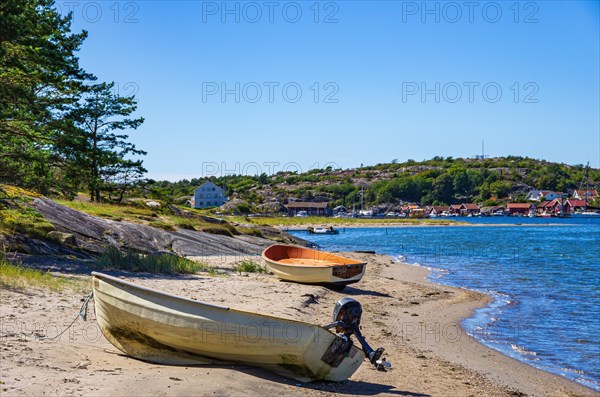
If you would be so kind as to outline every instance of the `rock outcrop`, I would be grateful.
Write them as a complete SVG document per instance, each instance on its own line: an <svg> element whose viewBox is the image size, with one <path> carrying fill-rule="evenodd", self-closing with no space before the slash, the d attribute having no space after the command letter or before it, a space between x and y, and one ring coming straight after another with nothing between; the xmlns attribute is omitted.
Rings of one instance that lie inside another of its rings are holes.
<svg viewBox="0 0 600 397"><path fill-rule="evenodd" d="M122 221L109 220L90 215L61 205L48 198L36 198L31 205L55 227L56 231L49 241L44 241L27 236L13 236L14 242L26 252L34 254L76 254L81 257L93 256L102 253L112 246L122 249L145 253L153 253L161 251L169 251L181 256L195 256L253 254L257 254L274 241L256 236L242 235L233 237L183 229L172 231L164 230L146 225ZM303 240L288 236L287 238L301 244ZM262 227L263 235L269 235Z"/></svg>

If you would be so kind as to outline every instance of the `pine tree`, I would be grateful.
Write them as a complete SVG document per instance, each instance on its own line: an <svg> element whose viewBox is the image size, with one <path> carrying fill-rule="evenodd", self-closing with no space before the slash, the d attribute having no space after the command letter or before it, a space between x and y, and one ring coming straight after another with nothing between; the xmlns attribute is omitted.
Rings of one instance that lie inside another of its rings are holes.
<svg viewBox="0 0 600 397"><path fill-rule="evenodd" d="M67 140L76 147L74 162L85 174L81 176L87 183L92 201L101 202L101 192L109 188L114 189L116 181L120 180L124 183L131 183L131 179L138 179L146 172L140 160L133 160L130 156L145 155L145 151L139 150L133 143L126 141L130 136L118 132L128 129L136 129L144 122L143 118L128 118L137 108L137 102L134 96L122 97L113 92L114 83L88 84L85 95L80 99L68 115L74 122L75 127L71 132L71 138Z"/></svg>
<svg viewBox="0 0 600 397"><path fill-rule="evenodd" d="M0 181L36 188L45 193L52 185L52 165L60 165L62 160L53 149L61 142L62 131L71 123L65 116L69 105L75 101L81 89L81 82L91 77L79 67L79 60L75 54L87 36L85 31L78 34L70 33L72 15L63 17L56 11L52 0L1 0L0 5Z"/></svg>

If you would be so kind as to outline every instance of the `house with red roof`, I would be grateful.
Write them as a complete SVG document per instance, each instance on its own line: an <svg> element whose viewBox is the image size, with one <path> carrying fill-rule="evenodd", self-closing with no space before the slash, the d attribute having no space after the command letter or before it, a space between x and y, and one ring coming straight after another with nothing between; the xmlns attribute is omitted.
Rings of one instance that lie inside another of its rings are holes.
<svg viewBox="0 0 600 397"><path fill-rule="evenodd" d="M448 211L448 207L446 206L428 206L426 209L426 215L428 215L441 216L442 212L444 212Z"/></svg>
<svg viewBox="0 0 600 397"><path fill-rule="evenodd" d="M454 204L449 206L448 211L450 213L460 214L460 212L462 204Z"/></svg>
<svg viewBox="0 0 600 397"><path fill-rule="evenodd" d="M420 205L416 204L409 204L408 207L408 216L412 218L421 218L425 216L425 209L420 207Z"/></svg>
<svg viewBox="0 0 600 397"><path fill-rule="evenodd" d="M473 215L477 215L479 212L479 207L477 204L471 203L462 203L459 210L461 216L468 216L469 214Z"/></svg>
<svg viewBox="0 0 600 397"><path fill-rule="evenodd" d="M532 203L508 203L506 208L509 215L514 215L518 214L527 215L534 208Z"/></svg>
<svg viewBox="0 0 600 397"><path fill-rule="evenodd" d="M536 212L541 215L548 214L555 214L560 213L562 208L561 201L560 199L555 199L551 201L547 201L540 204L536 207Z"/></svg>
<svg viewBox="0 0 600 397"><path fill-rule="evenodd" d="M581 211L585 211L587 208L587 202L584 200L572 199L568 199L564 204L564 211L570 213L578 212Z"/></svg>
<svg viewBox="0 0 600 397"><path fill-rule="evenodd" d="M286 205L285 206L288 212L288 216L292 217L298 215L298 213L303 212L308 215L321 216L332 216L333 211L330 207L328 202L291 202Z"/></svg>
<svg viewBox="0 0 600 397"><path fill-rule="evenodd" d="M582 200L591 201L596 200L599 196L598 191L595 189L577 189L579 190L575 190L573 194L573 198Z"/></svg>

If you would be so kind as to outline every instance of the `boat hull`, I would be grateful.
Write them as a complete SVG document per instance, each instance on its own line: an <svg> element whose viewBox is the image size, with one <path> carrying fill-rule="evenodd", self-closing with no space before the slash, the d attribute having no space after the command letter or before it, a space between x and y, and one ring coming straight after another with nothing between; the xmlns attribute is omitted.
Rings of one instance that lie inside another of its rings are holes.
<svg viewBox="0 0 600 397"><path fill-rule="evenodd" d="M300 283L330 286L345 286L360 281L366 272L366 263L346 258L326 252L300 247L276 244L264 250L262 256L268 267L279 279Z"/></svg>
<svg viewBox="0 0 600 397"><path fill-rule="evenodd" d="M347 357L336 356L332 362L331 345L340 337L325 329L315 325L212 305L167 294L126 282L116 278L98 273L93 273L94 298L97 321L104 336L117 348L128 355L146 361L163 364L186 365L225 363L235 363L263 367L277 373L302 381L322 380L341 381L348 379L360 366L365 356L362 350L353 346Z"/></svg>
<svg viewBox="0 0 600 397"><path fill-rule="evenodd" d="M315 234L334 235L339 234L339 232L337 229L329 228L316 228L310 227L306 230L311 234Z"/></svg>

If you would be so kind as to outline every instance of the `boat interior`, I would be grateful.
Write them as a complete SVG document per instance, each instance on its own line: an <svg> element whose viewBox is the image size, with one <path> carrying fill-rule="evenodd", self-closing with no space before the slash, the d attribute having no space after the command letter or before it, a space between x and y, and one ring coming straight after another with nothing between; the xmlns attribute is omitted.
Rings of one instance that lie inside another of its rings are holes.
<svg viewBox="0 0 600 397"><path fill-rule="evenodd" d="M299 247L283 245L274 245L265 250L264 255L271 260L281 264L306 266L323 267L341 266L357 264L363 264L363 262L335 255L330 253Z"/></svg>

